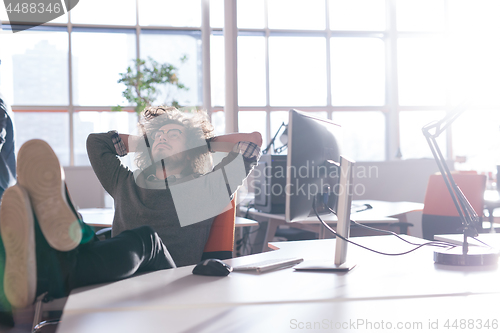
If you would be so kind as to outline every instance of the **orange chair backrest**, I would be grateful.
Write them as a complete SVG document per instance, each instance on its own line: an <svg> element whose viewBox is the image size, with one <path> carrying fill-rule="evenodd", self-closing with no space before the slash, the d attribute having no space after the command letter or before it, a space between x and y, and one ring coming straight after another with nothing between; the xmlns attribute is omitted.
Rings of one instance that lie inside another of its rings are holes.
<svg viewBox="0 0 500 333"><path fill-rule="evenodd" d="M430 176L425 196L423 214L445 216L459 216L456 208L447 187L441 174L436 174ZM483 216L484 200L484 194L486 186L486 176L473 173L458 173L453 175L454 180L479 216Z"/></svg>
<svg viewBox="0 0 500 333"><path fill-rule="evenodd" d="M207 242L204 249L204 252L212 252L233 251L234 243L235 221L236 212L235 205L236 197L235 195L231 203L231 208L216 216L211 228Z"/></svg>

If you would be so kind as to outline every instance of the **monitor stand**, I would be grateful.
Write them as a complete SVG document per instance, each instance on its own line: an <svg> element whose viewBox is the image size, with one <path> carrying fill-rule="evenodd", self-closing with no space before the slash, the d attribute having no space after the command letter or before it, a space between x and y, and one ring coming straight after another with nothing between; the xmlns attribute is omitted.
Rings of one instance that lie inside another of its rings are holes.
<svg viewBox="0 0 500 333"><path fill-rule="evenodd" d="M338 191L338 195L337 214L338 219L336 233L346 239L349 239L350 225L350 216L353 192L353 175L355 162L351 161L343 156L340 156L340 175L339 186L332 191ZM295 267L295 270L310 271L329 271L346 272L355 267L355 263L346 261L347 253L347 248L348 242L336 236L335 258L334 261L324 261L320 262L306 261Z"/></svg>

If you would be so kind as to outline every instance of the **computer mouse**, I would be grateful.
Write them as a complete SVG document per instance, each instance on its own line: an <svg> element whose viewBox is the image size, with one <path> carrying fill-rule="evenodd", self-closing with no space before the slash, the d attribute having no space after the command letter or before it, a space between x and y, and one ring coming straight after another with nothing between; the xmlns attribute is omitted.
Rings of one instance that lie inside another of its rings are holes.
<svg viewBox="0 0 500 333"><path fill-rule="evenodd" d="M192 273L197 275L214 276L227 276L233 269L231 266L218 259L206 259L195 266Z"/></svg>

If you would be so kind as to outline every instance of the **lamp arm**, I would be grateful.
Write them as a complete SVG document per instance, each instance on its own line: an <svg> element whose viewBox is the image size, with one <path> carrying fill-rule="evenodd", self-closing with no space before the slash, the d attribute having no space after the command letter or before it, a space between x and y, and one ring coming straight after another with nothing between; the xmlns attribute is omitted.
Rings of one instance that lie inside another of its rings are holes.
<svg viewBox="0 0 500 333"><path fill-rule="evenodd" d="M446 115L442 120L430 123L422 128L423 133L426 139L450 194L464 227L464 234L463 253L466 254L468 250L468 246L467 237L472 237L477 236L476 224L481 220L474 210L472 206L454 180L450 170L449 169L436 141L436 138L452 124L465 110L464 105L466 103L462 103L455 112Z"/></svg>
<svg viewBox="0 0 500 333"><path fill-rule="evenodd" d="M461 205L458 199L457 191L456 190L458 187L454 181L450 171L436 141L434 137L430 137L426 136L426 138L437 165L445 182L445 184L450 194L458 213L463 224L466 225L466 220L464 212L465 211Z"/></svg>
<svg viewBox="0 0 500 333"><path fill-rule="evenodd" d="M267 154L267 153L271 147L272 146L274 146L274 143L279 133L284 126L286 126L284 122L282 122L282 123L272 139L271 140L267 147L262 151L263 154Z"/></svg>
<svg viewBox="0 0 500 333"><path fill-rule="evenodd" d="M424 136L436 138L450 126L462 113L466 111L470 103L470 100L465 100L456 107L453 112L448 113L444 118L438 121L434 121L424 126L422 129ZM432 130L435 130L434 134L431 133Z"/></svg>
<svg viewBox="0 0 500 333"><path fill-rule="evenodd" d="M288 144L285 144L279 147L274 149L274 152L277 154L279 154L286 149Z"/></svg>

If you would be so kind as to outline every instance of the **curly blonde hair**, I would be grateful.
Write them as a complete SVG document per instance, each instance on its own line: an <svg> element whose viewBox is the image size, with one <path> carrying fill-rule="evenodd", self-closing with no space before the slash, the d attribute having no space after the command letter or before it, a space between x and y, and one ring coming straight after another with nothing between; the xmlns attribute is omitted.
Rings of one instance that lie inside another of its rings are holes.
<svg viewBox="0 0 500 333"><path fill-rule="evenodd" d="M186 139L186 149L191 162L189 166L190 170L185 170L191 173L203 174L212 170L212 159L211 154L207 151L201 152L193 148L206 147L206 139L213 137L214 127L210 122L207 113L203 111L198 111L191 113L183 113L174 107L158 106L154 107L152 106L144 109L141 113L138 125L140 131L149 142L149 147L152 147L152 133L158 130L163 126L169 124L177 124L185 127ZM144 171L154 173L155 165L151 165L150 152L146 150L137 152L135 159L137 166Z"/></svg>

